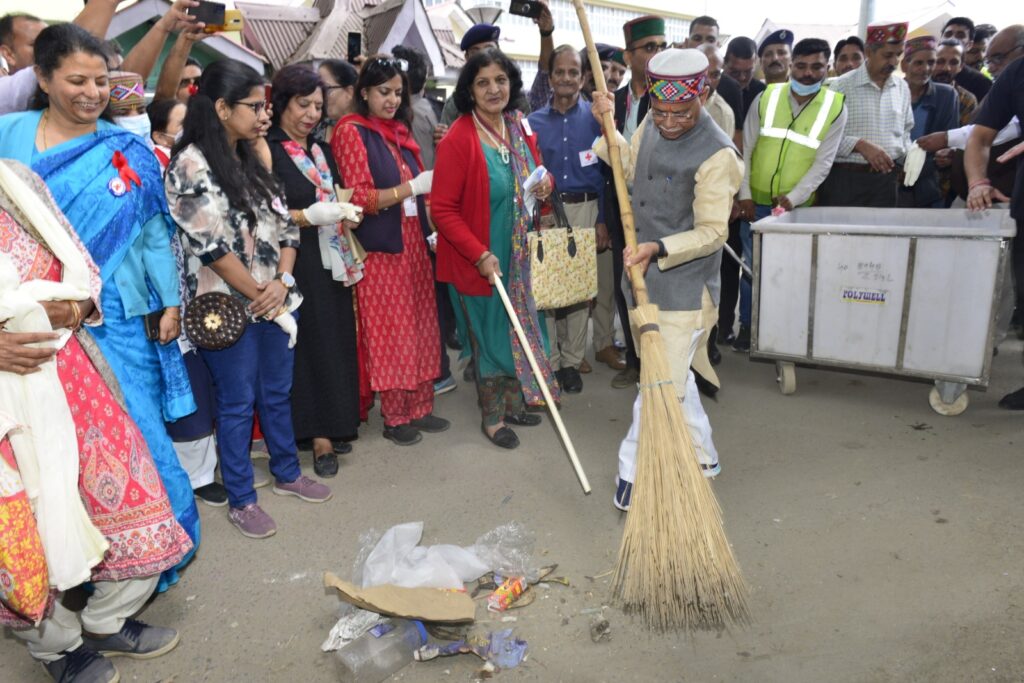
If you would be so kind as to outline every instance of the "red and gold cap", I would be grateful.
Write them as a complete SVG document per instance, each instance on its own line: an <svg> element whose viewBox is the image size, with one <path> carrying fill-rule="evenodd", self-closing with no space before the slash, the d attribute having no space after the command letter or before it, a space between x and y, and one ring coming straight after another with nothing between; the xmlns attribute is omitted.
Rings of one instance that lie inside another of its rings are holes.
<svg viewBox="0 0 1024 683"><path fill-rule="evenodd" d="M880 45L890 43L899 43L905 41L910 25L906 22L898 23L868 25L865 43L869 45Z"/></svg>

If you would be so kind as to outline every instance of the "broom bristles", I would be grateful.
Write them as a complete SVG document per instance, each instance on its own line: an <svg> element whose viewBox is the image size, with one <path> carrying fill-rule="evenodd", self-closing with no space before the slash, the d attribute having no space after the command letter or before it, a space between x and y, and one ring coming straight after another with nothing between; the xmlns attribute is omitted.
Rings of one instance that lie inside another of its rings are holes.
<svg viewBox="0 0 1024 683"><path fill-rule="evenodd" d="M613 598L628 612L638 613L650 628L658 630L719 630L749 624L748 590L724 531L719 504L699 465L689 431L685 423L660 332L656 329L642 332L640 339L642 405L636 474L629 511L612 588ZM658 323L658 307L650 303L634 310L637 328Z"/></svg>

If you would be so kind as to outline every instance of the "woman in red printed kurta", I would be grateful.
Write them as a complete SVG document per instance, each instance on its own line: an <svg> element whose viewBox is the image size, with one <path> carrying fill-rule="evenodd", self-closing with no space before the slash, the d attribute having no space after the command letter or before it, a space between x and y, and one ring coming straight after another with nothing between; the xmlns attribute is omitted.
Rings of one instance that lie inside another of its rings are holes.
<svg viewBox="0 0 1024 683"><path fill-rule="evenodd" d="M422 432L442 432L449 427L448 421L433 415L433 381L439 374L439 339L432 269L427 250L426 206L423 196L430 191L431 172L423 172L419 151L407 125L411 112L407 80L400 60L372 58L363 67L356 85L358 112L341 119L332 137L332 151L346 186L354 190L351 202L364 208L365 217L356 234L367 254L363 279L356 288L359 333L359 347L364 396L380 393L385 437L402 446L420 442Z"/></svg>

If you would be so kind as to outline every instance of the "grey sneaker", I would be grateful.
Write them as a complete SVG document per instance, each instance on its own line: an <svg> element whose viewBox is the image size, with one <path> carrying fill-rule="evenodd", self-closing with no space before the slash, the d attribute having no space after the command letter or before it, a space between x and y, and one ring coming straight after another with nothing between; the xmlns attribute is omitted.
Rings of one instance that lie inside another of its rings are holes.
<svg viewBox="0 0 1024 683"><path fill-rule="evenodd" d="M104 657L84 644L73 650L64 652L60 659L50 662L43 662L44 667L56 683L116 683L120 680L119 673L112 663Z"/></svg>
<svg viewBox="0 0 1024 683"><path fill-rule="evenodd" d="M305 501L315 503L321 503L330 499L333 494L327 486L316 481L304 475L300 475L295 481L288 483L276 482L272 490L275 494L296 496Z"/></svg>
<svg viewBox="0 0 1024 683"><path fill-rule="evenodd" d="M178 645L180 637L175 629L153 626L134 619L127 619L119 632L105 637L88 636L83 632L83 641L86 647L105 657L124 656L134 659L151 659L167 653Z"/></svg>
<svg viewBox="0 0 1024 683"><path fill-rule="evenodd" d="M611 386L614 388L625 388L635 386L639 379L639 371L635 368L627 367L614 376L611 382Z"/></svg>
<svg viewBox="0 0 1024 683"><path fill-rule="evenodd" d="M228 515L229 519L239 530L245 536L252 538L266 538L276 533L276 525L272 518L254 502L241 508L229 508Z"/></svg>

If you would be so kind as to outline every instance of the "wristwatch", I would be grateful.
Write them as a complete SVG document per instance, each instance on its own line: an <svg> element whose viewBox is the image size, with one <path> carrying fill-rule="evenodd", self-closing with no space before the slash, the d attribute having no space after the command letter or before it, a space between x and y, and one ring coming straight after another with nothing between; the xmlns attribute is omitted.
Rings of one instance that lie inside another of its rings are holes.
<svg viewBox="0 0 1024 683"><path fill-rule="evenodd" d="M294 277L291 273L285 272L276 272L274 279L276 280L280 280L285 287L290 290L295 287L296 281Z"/></svg>
<svg viewBox="0 0 1024 683"><path fill-rule="evenodd" d="M657 258L662 259L660 258L665 258L668 254L667 250L663 242L660 239L656 241L658 248Z"/></svg>

